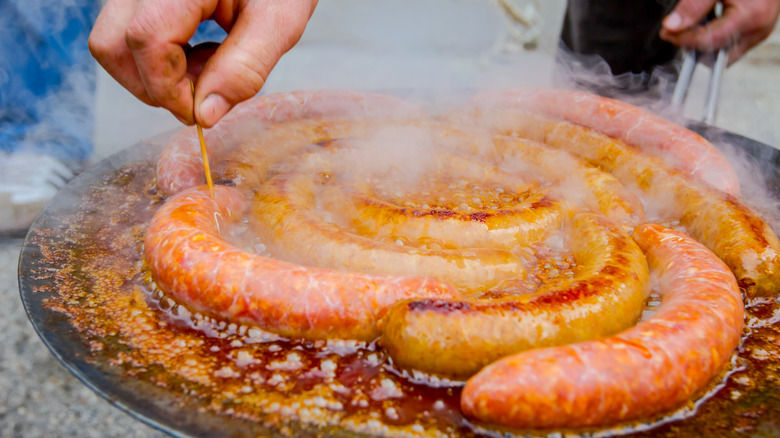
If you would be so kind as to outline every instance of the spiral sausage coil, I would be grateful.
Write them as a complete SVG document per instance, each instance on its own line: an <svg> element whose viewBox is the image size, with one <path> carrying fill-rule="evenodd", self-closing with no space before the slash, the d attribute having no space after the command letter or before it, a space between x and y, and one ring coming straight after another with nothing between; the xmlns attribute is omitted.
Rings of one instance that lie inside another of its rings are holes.
<svg viewBox="0 0 780 438"><path fill-rule="evenodd" d="M158 164L158 186L170 196L150 223L144 251L152 274L162 290L196 310L255 325L283 336L313 339L346 338L380 342L398 367L467 382L461 399L463 412L479 420L511 427L534 428L601 426L645 417L677 407L703 388L724 366L739 341L745 317L740 289L749 297L775 295L780 289L780 243L771 228L736 197L740 189L734 172L719 151L701 137L628 104L572 91L524 89L482 93L465 107L432 116L408 101L382 95L332 90L286 93L259 97L241 105L207 135L217 179L230 179L236 187L218 187L212 200L200 185L202 174L191 132L184 130L170 141ZM254 254L229 241L227 229L244 220L265 250ZM656 314L640 321L654 277L664 302ZM709 164L704 168L689 160L694 155Z"/></svg>

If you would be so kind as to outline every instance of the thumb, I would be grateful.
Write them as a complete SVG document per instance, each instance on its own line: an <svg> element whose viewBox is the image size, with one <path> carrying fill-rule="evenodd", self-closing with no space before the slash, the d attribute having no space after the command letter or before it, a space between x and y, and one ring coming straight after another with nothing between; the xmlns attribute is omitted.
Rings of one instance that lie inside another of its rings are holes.
<svg viewBox="0 0 780 438"><path fill-rule="evenodd" d="M674 9L663 21L663 29L671 33L681 32L694 26L701 22L714 8L716 0L680 0Z"/></svg>
<svg viewBox="0 0 780 438"><path fill-rule="evenodd" d="M195 113L197 121L205 127L212 127L235 105L254 96L263 86L269 74L281 56L298 42L313 11L316 1L300 2L256 1L258 2L246 2L242 9L237 12L237 17L227 37L206 63L198 77L195 101Z"/></svg>

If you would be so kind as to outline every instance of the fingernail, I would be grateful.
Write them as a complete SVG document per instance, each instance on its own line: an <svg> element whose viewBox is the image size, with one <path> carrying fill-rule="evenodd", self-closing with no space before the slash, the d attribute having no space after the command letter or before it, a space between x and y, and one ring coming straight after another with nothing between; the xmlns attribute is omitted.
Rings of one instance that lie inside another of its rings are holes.
<svg viewBox="0 0 780 438"><path fill-rule="evenodd" d="M212 126L227 113L230 108L230 105L227 100L219 94L213 93L206 97L200 106L200 117L204 124L208 126Z"/></svg>
<svg viewBox="0 0 780 438"><path fill-rule="evenodd" d="M670 30L675 30L679 29L682 23L682 18L679 13L673 12L668 16L664 19L663 24L664 27Z"/></svg>

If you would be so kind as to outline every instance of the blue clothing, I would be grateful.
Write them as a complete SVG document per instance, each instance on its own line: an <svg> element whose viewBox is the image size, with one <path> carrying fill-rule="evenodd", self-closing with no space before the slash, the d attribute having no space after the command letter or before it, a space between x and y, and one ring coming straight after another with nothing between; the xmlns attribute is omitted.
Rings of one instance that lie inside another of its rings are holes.
<svg viewBox="0 0 780 438"><path fill-rule="evenodd" d="M82 162L92 154L93 115L96 65L88 50L87 38L101 6L98 0L45 1L0 0L0 151L11 152L22 150L51 155L67 162Z"/></svg>
<svg viewBox="0 0 780 438"><path fill-rule="evenodd" d="M50 155L70 164L82 163L91 156L94 125L95 88L97 64L89 53L87 41L100 7L100 0L0 0L0 152L25 151ZM201 25L191 44L207 41L221 41L226 33L213 22L206 22Z"/></svg>
<svg viewBox="0 0 780 438"><path fill-rule="evenodd" d="M195 34L188 43L193 46L206 42L222 42L227 35L227 34L215 21L205 21L200 24Z"/></svg>

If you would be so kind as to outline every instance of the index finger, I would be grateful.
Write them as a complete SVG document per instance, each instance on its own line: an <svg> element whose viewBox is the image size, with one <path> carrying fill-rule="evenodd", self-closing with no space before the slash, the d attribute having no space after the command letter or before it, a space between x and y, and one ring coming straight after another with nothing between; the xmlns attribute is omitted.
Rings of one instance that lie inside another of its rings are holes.
<svg viewBox="0 0 780 438"><path fill-rule="evenodd" d="M136 1L109 0L102 9L94 25L89 37L88 46L92 55L101 66L118 82L140 100L150 105L155 105L154 101L149 98L137 69L134 58L126 43L124 31L133 18L137 7Z"/></svg>
<svg viewBox="0 0 780 438"><path fill-rule="evenodd" d="M731 8L732 9L726 9L721 17L705 24L697 26L675 34L661 33L662 38L679 46L693 48L705 52L715 51L728 45L738 39L743 19L740 10Z"/></svg>
<svg viewBox="0 0 780 438"><path fill-rule="evenodd" d="M680 0L673 10L663 21L662 31L668 34L672 34L689 31L698 26L707 15L712 11L716 4L716 0Z"/></svg>

